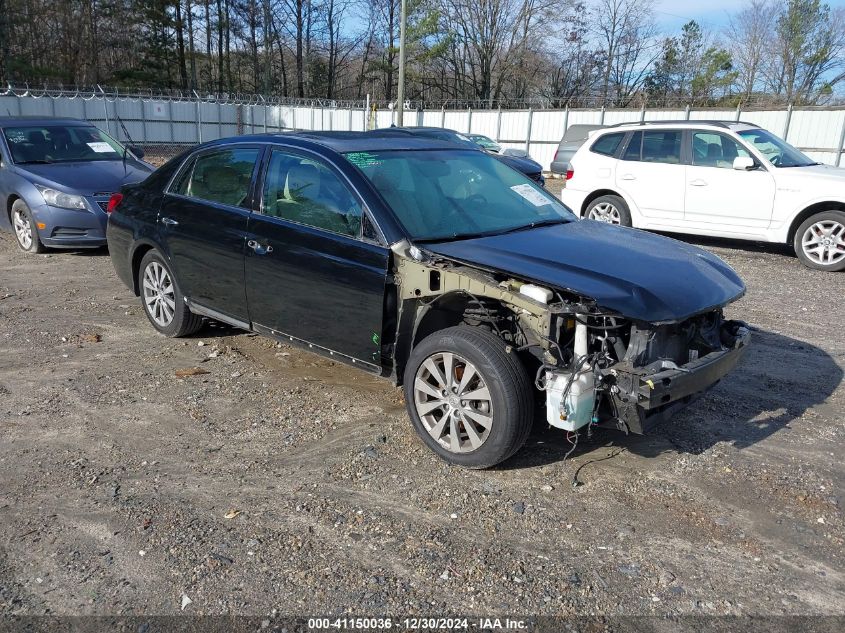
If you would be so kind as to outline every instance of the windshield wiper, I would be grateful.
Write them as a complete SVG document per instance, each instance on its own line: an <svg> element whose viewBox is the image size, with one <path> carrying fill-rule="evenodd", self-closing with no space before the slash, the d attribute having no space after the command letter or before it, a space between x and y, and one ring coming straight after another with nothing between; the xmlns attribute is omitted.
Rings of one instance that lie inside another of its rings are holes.
<svg viewBox="0 0 845 633"><path fill-rule="evenodd" d="M546 226L568 223L573 220L562 217L550 218L530 223L531 224L516 227L499 232L495 234L506 234Z"/></svg>
<svg viewBox="0 0 845 633"><path fill-rule="evenodd" d="M37 159L33 160L26 161L20 162L16 164L22 165L31 164L52 164L54 161L46 159Z"/></svg>
<svg viewBox="0 0 845 633"><path fill-rule="evenodd" d="M427 243L448 242L503 235L520 231L533 229L538 227L545 226L569 223L574 220L563 217L551 218L534 222L529 224L506 229L474 233L464 233L414 240L420 243Z"/></svg>

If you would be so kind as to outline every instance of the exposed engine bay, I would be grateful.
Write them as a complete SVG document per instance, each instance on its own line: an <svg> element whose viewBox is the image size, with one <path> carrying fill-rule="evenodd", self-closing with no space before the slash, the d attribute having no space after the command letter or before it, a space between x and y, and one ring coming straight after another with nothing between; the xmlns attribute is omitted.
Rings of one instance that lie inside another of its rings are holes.
<svg viewBox="0 0 845 633"><path fill-rule="evenodd" d="M725 321L721 305L676 321L648 323L603 309L592 299L563 288L551 288L431 255L405 243L394 248L395 260L396 315L392 333L383 340L392 342L391 356L399 361L414 342L437 328L461 323L488 328L508 343L512 352L520 355L529 371L534 371L534 386L545 401L546 419L550 425L573 433L599 426L640 434L686 405L715 384L737 364L750 340L749 328L739 321ZM394 367L394 378L401 376L401 367Z"/></svg>

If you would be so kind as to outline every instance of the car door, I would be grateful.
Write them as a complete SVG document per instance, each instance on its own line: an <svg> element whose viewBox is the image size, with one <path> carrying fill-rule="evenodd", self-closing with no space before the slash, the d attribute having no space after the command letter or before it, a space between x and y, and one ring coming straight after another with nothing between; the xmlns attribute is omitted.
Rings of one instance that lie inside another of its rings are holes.
<svg viewBox="0 0 845 633"><path fill-rule="evenodd" d="M775 179L756 158L755 167L750 170L733 170L733 161L737 156L755 158L739 141L726 134L707 130L690 130L691 161L686 170L685 222L704 228L728 226L766 228L770 224L775 194Z"/></svg>
<svg viewBox="0 0 845 633"><path fill-rule="evenodd" d="M268 154L262 189L261 213L253 214L249 222L249 241L245 259L246 286L250 317L256 329L266 329L277 336L286 335L353 359L378 366L380 361L382 323L389 249L377 236L362 201L339 171L315 155L279 147Z"/></svg>
<svg viewBox="0 0 845 633"><path fill-rule="evenodd" d="M669 129L635 131L628 142L616 167L616 188L634 204L647 223L651 220L682 219L684 214L685 168L681 161L682 131ZM634 224L639 225L635 218Z"/></svg>
<svg viewBox="0 0 845 633"><path fill-rule="evenodd" d="M180 289L190 301L231 320L244 323L249 322L244 285L244 255L254 181L263 148L253 146L227 146L203 151L189 160L174 180L164 199L159 214L161 233Z"/></svg>

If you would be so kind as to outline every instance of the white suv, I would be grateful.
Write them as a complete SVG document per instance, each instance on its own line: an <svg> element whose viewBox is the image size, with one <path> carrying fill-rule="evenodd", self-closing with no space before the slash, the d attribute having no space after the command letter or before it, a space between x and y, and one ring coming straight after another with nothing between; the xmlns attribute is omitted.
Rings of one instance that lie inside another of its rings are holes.
<svg viewBox="0 0 845 633"><path fill-rule="evenodd" d="M581 217L645 229L792 244L799 259L809 267L830 271L845 270L845 170L816 163L775 135L755 125L738 122L702 121L650 122L621 125L594 131L571 159L561 200Z"/></svg>

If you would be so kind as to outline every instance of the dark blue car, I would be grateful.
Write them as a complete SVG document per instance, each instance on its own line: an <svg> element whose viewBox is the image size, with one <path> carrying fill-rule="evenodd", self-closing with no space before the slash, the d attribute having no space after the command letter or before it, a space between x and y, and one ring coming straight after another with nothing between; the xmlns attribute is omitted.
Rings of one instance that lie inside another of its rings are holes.
<svg viewBox="0 0 845 633"><path fill-rule="evenodd" d="M0 120L0 228L13 232L22 251L33 253L43 252L45 247L62 248L95 248L106 244L107 205L112 194L118 192L122 185L136 183L144 179L154 168L141 160L143 153L136 148L125 147L88 122L74 119L7 117Z"/></svg>
<svg viewBox="0 0 845 633"><path fill-rule="evenodd" d="M108 222L109 252L119 277L138 296L153 327L167 337L185 336L198 330L206 317L309 349L403 383L410 420L425 443L448 462L474 468L490 466L507 458L523 445L534 420L534 403L545 402L545 422L568 431L571 442L598 425L639 433L693 401L729 371L744 353L750 334L742 324L724 319L722 308L745 293L744 284L727 264L701 249L657 235L578 218L548 191L488 153L449 142L392 130L369 133L343 132L247 136L207 143L171 161L140 184L122 188Z"/></svg>

